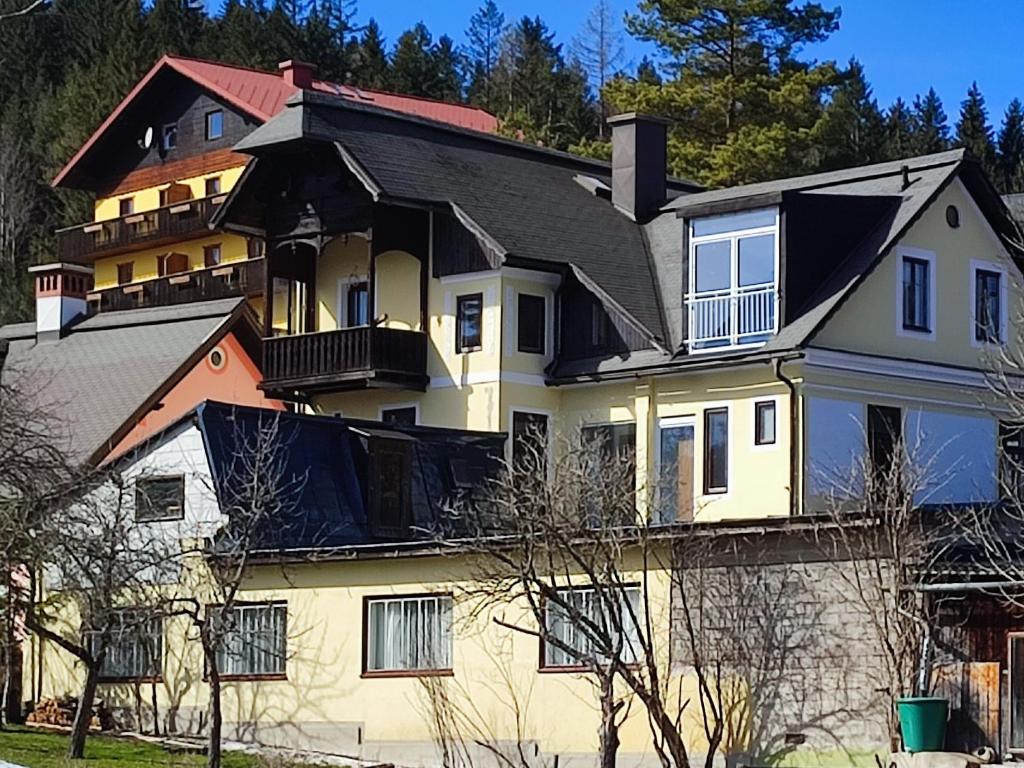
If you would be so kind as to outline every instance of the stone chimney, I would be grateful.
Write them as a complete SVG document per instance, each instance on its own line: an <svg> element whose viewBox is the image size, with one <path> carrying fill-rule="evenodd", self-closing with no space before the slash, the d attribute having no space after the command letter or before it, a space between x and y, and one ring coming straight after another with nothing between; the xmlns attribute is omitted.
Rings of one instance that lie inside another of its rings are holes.
<svg viewBox="0 0 1024 768"><path fill-rule="evenodd" d="M35 280L37 340L56 339L61 337L69 324L79 316L87 313L87 295L93 285L93 268L86 266L63 263L52 263L28 268Z"/></svg>
<svg viewBox="0 0 1024 768"><path fill-rule="evenodd" d="M286 83L302 89L308 89L312 87L314 75L316 71L316 66L312 64L296 60L287 60L279 63L278 67Z"/></svg>
<svg viewBox="0 0 1024 768"><path fill-rule="evenodd" d="M607 121L612 130L612 203L636 220L644 220L656 211L666 200L666 131L669 121L661 118L634 113L626 113L611 117Z"/></svg>

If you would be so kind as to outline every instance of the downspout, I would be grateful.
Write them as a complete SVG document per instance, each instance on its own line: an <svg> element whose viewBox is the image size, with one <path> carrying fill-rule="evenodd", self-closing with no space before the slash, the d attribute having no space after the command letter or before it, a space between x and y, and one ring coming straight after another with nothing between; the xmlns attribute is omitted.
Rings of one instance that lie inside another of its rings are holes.
<svg viewBox="0 0 1024 768"><path fill-rule="evenodd" d="M790 457L789 476L790 498L790 516L794 517L800 514L803 500L802 475L799 470L799 462L802 455L802 445L800 429L800 401L795 383L782 372L782 366L786 359L781 357L775 359L775 377L784 384L789 391L790 408Z"/></svg>

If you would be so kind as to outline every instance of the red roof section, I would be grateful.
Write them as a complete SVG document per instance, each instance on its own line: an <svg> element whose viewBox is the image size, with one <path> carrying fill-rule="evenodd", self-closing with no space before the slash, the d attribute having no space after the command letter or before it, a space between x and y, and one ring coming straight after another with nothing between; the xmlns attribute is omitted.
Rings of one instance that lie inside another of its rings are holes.
<svg viewBox="0 0 1024 768"><path fill-rule="evenodd" d="M283 109L287 99L299 90L279 74L205 60L164 55L144 76L52 180L55 187L60 183L122 112L162 69L171 69L192 80L238 109L263 122L267 121ZM417 97L363 89L315 80L312 89L356 101L469 129L491 133L497 132L498 119L481 108Z"/></svg>

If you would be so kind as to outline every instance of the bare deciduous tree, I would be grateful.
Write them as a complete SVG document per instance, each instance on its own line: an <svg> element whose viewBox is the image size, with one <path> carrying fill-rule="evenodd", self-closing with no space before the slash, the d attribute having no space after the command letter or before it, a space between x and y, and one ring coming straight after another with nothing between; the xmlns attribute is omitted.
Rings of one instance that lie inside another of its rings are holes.
<svg viewBox="0 0 1024 768"><path fill-rule="evenodd" d="M222 466L213 467L212 489L216 495L223 523L217 534L209 540L201 541L184 558L194 566L181 582L187 592L174 600L174 612L187 618L197 632L202 649L209 688L210 711L207 738L207 766L219 768L222 760L222 657L229 652L232 638L237 630L234 611L242 602L240 595L258 552L276 549L296 524L295 513L306 482L306 475L292 473L288 456L295 436L287 431L278 412L264 411L248 419L232 418L233 427L219 453L227 458Z"/></svg>

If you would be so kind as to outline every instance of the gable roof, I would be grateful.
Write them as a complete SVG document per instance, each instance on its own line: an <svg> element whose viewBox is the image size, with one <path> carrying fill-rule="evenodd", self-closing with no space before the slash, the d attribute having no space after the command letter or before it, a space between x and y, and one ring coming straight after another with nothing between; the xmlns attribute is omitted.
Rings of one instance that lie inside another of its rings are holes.
<svg viewBox="0 0 1024 768"><path fill-rule="evenodd" d="M58 186L132 103L158 75L171 70L194 82L258 122L266 122L282 110L288 98L301 89L286 82L280 74L211 61L164 54L129 92L56 175L51 184ZM478 131L493 132L497 130L497 118L479 107L443 102L426 98L362 89L315 79L312 89L394 111L416 115Z"/></svg>
<svg viewBox="0 0 1024 768"><path fill-rule="evenodd" d="M335 146L346 166L356 175L374 198L382 202L432 204L449 208L466 227L486 240L487 249L496 253L502 263L512 266L545 266L577 274L612 308L625 314L640 329L655 339L664 339L663 317L655 295L655 277L647 254L642 230L638 224L578 181L582 175L610 185L610 164L378 109L372 106L307 91L291 99L286 110L241 141L235 148L258 156L268 148L294 141L311 141ZM246 185L238 183L212 221L217 225L230 222L232 207ZM672 180L675 191L698 188L690 182Z"/></svg>
<svg viewBox="0 0 1024 768"><path fill-rule="evenodd" d="M7 359L0 374L9 382L34 392L38 406L53 413L63 427L64 434L53 436L64 443L70 457L76 461L98 463L152 406L158 402L210 347L231 330L256 335L255 322L244 299L234 298L148 309L138 309L101 313L76 323L57 341L36 341L34 322L0 327L0 337L9 343Z"/></svg>

